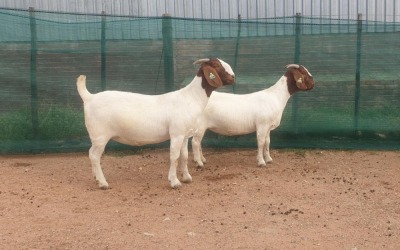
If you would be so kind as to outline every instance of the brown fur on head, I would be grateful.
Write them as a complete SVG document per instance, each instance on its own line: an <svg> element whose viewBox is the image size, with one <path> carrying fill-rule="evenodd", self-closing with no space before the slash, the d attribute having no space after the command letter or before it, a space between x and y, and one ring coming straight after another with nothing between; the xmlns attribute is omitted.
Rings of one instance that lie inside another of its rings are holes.
<svg viewBox="0 0 400 250"><path fill-rule="evenodd" d="M288 88L290 95L291 95L299 91L306 91L310 90L314 88L314 81L313 77L305 67L301 65L294 64L290 64L286 66L288 69L285 75L287 78Z"/></svg>
<svg viewBox="0 0 400 250"><path fill-rule="evenodd" d="M212 91L224 85L230 85L234 83L235 79L232 75L227 72L219 59L215 58L208 59L202 59L195 62L195 64L201 63L201 66L196 76L202 77L202 86L205 90L208 97L211 95Z"/></svg>

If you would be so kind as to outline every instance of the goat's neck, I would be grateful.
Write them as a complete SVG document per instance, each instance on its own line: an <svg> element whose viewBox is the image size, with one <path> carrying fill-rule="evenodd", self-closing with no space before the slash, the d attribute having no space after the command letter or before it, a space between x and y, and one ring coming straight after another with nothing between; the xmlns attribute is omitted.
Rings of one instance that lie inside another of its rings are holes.
<svg viewBox="0 0 400 250"><path fill-rule="evenodd" d="M273 92L275 97L279 99L282 103L282 104L286 104L289 99L291 96L291 95L288 88L287 78L286 76L282 76L274 85L264 91L271 92Z"/></svg>
<svg viewBox="0 0 400 250"><path fill-rule="evenodd" d="M193 80L183 89L181 89L191 95L194 101L200 105L205 107L207 104L209 98L206 93L206 91L202 86L202 77L196 76L195 76Z"/></svg>

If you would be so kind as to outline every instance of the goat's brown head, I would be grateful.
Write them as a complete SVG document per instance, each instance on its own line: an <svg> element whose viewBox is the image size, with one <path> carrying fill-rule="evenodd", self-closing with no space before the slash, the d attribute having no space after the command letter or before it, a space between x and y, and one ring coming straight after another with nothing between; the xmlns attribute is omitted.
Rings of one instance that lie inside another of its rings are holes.
<svg viewBox="0 0 400 250"><path fill-rule="evenodd" d="M291 95L299 91L306 91L310 90L314 88L314 81L313 77L310 73L304 66L296 64L290 64L285 67L288 69L285 75L287 77L288 87L289 92Z"/></svg>
<svg viewBox="0 0 400 250"><path fill-rule="evenodd" d="M235 75L232 69L229 64L220 59L216 58L210 58L206 59L199 59L192 64L202 64L196 76L202 77L202 86L205 90L208 97L211 95L212 91L224 85L230 85L234 83L235 79Z"/></svg>

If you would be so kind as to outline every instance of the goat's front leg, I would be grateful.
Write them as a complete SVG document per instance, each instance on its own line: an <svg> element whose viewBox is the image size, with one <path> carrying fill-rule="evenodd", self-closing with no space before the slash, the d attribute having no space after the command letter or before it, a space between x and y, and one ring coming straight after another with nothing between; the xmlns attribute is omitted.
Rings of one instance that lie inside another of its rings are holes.
<svg viewBox="0 0 400 250"><path fill-rule="evenodd" d="M266 130L263 128L257 128L257 141L258 149L257 158L258 166L261 167L266 167L266 162L265 162L263 154L265 142L266 140L267 130Z"/></svg>
<svg viewBox="0 0 400 250"><path fill-rule="evenodd" d="M264 153L263 153L265 161L268 163L271 163L273 160L270 155L270 130L268 130L266 134L266 136L264 148Z"/></svg>
<svg viewBox="0 0 400 250"><path fill-rule="evenodd" d="M183 176L182 181L186 183L190 183L192 180L192 178L188 170L187 162L188 160L188 138L185 138L182 144L179 160L179 167L182 171Z"/></svg>
<svg viewBox="0 0 400 250"><path fill-rule="evenodd" d="M181 185L181 183L177 177L177 172L178 160L180 155L181 147L182 149L182 144L184 140L184 136L177 136L179 137L175 137L171 138L170 143L170 167L168 177L168 179L172 188L179 188Z"/></svg>

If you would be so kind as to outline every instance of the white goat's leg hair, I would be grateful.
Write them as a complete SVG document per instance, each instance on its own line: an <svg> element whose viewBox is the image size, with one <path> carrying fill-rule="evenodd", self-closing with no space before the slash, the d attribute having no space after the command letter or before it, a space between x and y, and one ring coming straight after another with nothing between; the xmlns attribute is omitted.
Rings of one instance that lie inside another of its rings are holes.
<svg viewBox="0 0 400 250"><path fill-rule="evenodd" d="M257 127L257 141L258 149L257 158L258 166L263 167L267 166L266 165L263 154L264 152L264 148L266 139L267 131L264 129L266 128Z"/></svg>
<svg viewBox="0 0 400 250"><path fill-rule="evenodd" d="M270 131L269 129L266 135L265 143L264 148L264 158L267 163L271 163L273 160L270 155Z"/></svg>
<svg viewBox="0 0 400 250"><path fill-rule="evenodd" d="M201 142L200 144L200 148L199 146L200 150L200 153L201 159L204 165L205 162L206 164L206 159L203 154L202 149Z"/></svg>
<svg viewBox="0 0 400 250"><path fill-rule="evenodd" d="M203 167L206 162L206 160L204 156L203 156L201 144L203 138L206 130L202 128L198 128L198 130L194 135L192 141L192 148L194 160L196 163L198 167Z"/></svg>
<svg viewBox="0 0 400 250"><path fill-rule="evenodd" d="M101 161L101 157L104 151L106 143L108 142L102 143L96 142L92 142L92 145L89 151L89 157L91 161L93 176L94 174L96 181L97 179L98 184L101 189L108 189L109 185L106 180L103 173L100 162Z"/></svg>
<svg viewBox="0 0 400 250"><path fill-rule="evenodd" d="M168 177L168 179L172 188L179 188L181 185L181 183L177 177L177 170L178 162L180 155L180 153L184 139L185 139L184 136L179 136L175 137L171 137L170 144L171 142L170 149L170 167Z"/></svg>
<svg viewBox="0 0 400 250"><path fill-rule="evenodd" d="M187 161L188 163L188 138L185 138L182 145L180 152L179 163L179 168L181 169L183 177L182 180L183 182L188 183L192 182L192 178L188 170Z"/></svg>

